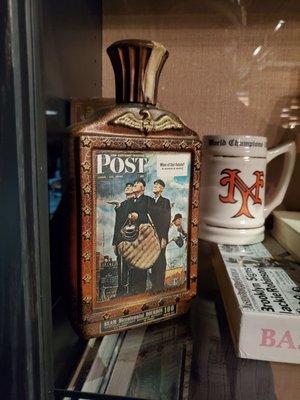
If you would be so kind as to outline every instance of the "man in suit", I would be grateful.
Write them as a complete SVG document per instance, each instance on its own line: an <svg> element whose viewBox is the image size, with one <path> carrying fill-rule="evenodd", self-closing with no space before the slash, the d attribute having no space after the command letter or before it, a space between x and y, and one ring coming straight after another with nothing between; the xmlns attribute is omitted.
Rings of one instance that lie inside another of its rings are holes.
<svg viewBox="0 0 300 400"><path fill-rule="evenodd" d="M117 257L118 269L118 286L116 296L121 296L127 294L128 274L128 264L126 260L121 256L118 250L117 246L122 240L121 229L126 222L128 217L128 205L129 199L134 196L133 189L133 183L129 182L125 184L124 193L126 198L123 202L113 201L108 203L115 205L115 214L116 212L113 240L112 244L113 244L114 251Z"/></svg>
<svg viewBox="0 0 300 400"><path fill-rule="evenodd" d="M151 201L151 197L144 194L146 185L145 181L141 177L134 182L133 189L134 197L128 201L128 217L138 225L145 223L149 223L149 214ZM132 267L129 271L129 294L137 294L146 292L147 271Z"/></svg>
<svg viewBox="0 0 300 400"><path fill-rule="evenodd" d="M172 225L177 228L176 229L178 233L178 236L174 243L176 243L178 247L182 247L187 240L187 234L183 228L182 224L183 220L182 214L178 213L176 213L172 221Z"/></svg>
<svg viewBox="0 0 300 400"><path fill-rule="evenodd" d="M159 239L161 247L161 252L157 260L154 264L151 269L150 278L152 285L152 291L164 290L164 286L166 266L166 246L168 242L168 232L170 227L171 219L171 207L169 199L162 196L162 194L165 188L165 184L163 180L157 179L153 184L153 190L154 198L151 199L150 214L157 232Z"/></svg>

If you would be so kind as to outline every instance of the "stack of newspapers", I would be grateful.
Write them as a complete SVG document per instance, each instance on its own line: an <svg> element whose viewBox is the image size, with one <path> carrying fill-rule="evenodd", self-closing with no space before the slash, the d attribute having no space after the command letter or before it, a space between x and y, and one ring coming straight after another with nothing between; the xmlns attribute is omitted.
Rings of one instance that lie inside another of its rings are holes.
<svg viewBox="0 0 300 400"><path fill-rule="evenodd" d="M213 263L225 308L232 337L238 356L244 358L283 362L300 363L300 266L290 261L279 261L273 258L263 244L246 246L219 245L215 247Z"/></svg>

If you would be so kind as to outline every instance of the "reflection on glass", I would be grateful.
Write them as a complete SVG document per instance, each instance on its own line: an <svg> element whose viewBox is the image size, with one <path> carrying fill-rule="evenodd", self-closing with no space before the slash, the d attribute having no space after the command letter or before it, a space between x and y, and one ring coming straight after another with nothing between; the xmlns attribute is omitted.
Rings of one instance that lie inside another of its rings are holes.
<svg viewBox="0 0 300 400"><path fill-rule="evenodd" d="M262 50L262 46L261 45L259 46L254 50L253 55L253 56L257 56L261 51Z"/></svg>
<svg viewBox="0 0 300 400"><path fill-rule="evenodd" d="M285 21L283 20L279 20L277 24L274 29L275 32L279 30L283 25L284 23L285 25Z"/></svg>

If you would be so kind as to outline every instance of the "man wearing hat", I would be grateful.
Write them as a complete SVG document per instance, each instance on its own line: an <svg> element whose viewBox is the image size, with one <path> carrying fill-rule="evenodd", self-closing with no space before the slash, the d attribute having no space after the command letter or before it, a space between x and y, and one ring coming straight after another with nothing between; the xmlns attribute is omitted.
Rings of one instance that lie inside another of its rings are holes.
<svg viewBox="0 0 300 400"><path fill-rule="evenodd" d="M127 182L124 188L124 192L126 199L120 203L121 202L115 201L110 201L107 203L115 205L115 213L116 211L115 223L113 239L113 243L114 251L117 257L118 269L118 286L116 294L118 296L122 295L127 294L128 272L128 264L126 260L122 257L118 251L117 246L122 240L121 233L121 228L125 223L127 219L128 215L128 202L134 195L133 190L133 186L134 186L132 182Z"/></svg>
<svg viewBox="0 0 300 400"><path fill-rule="evenodd" d="M133 221L139 226L140 224L149 223L149 219L148 215L150 214L151 197L144 194L146 186L144 179L138 178L134 183L133 187L133 191L134 197L128 201L128 217ZM129 271L129 294L137 294L146 292L147 271L132 267Z"/></svg>
<svg viewBox="0 0 300 400"><path fill-rule="evenodd" d="M178 213L174 215L170 228L169 235L168 249L167 258L167 262L169 266L183 267L184 270L186 270L186 254L187 234L182 225L183 219L182 214Z"/></svg>
<svg viewBox="0 0 300 400"><path fill-rule="evenodd" d="M152 290L155 291L164 289L165 274L166 268L166 246L168 242L168 232L170 227L171 219L171 207L169 199L162 196L162 194L165 188L165 184L163 180L158 179L153 182L153 190L154 198L151 199L150 213L160 241L161 248L161 252L157 260L154 264L151 269L150 279L152 284Z"/></svg>
<svg viewBox="0 0 300 400"><path fill-rule="evenodd" d="M133 213L132 217L136 220L138 225L149 222L148 213L149 215L149 209L151 198L144 194L146 186L144 179L140 178L134 181L133 190L134 195L129 204L129 213Z"/></svg>
<svg viewBox="0 0 300 400"><path fill-rule="evenodd" d="M172 221L172 223L176 228L179 235L176 240L174 240L178 247L182 247L184 245L184 241L188 240L187 239L187 234L184 230L182 226L182 223L183 219L182 214L178 213L176 213Z"/></svg>

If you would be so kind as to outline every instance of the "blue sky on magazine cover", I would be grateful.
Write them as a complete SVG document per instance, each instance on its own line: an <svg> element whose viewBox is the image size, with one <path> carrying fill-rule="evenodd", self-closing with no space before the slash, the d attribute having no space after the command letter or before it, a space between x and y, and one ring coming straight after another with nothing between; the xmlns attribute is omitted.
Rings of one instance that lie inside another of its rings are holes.
<svg viewBox="0 0 300 400"><path fill-rule="evenodd" d="M127 182L132 182L137 178L141 177L145 180L146 184L145 194L149 196L153 197L153 182L160 177L164 181L166 186L162 195L169 199L172 207L171 211L172 219L177 212L183 214L183 227L187 230L188 208L190 173L191 168L190 161L190 154L185 152L183 156L186 158L187 168L187 172L185 176L180 176L162 177L157 175L157 154L163 154L158 152L147 152L142 154L149 159L145 167L145 172L141 174L135 173L126 173L122 176L117 174L112 175L110 179L98 179L97 184L97 250L103 254L115 258L112 246L112 242L115 220L115 211L114 206L107 203L107 201L116 200L121 202L125 200L124 187Z"/></svg>

